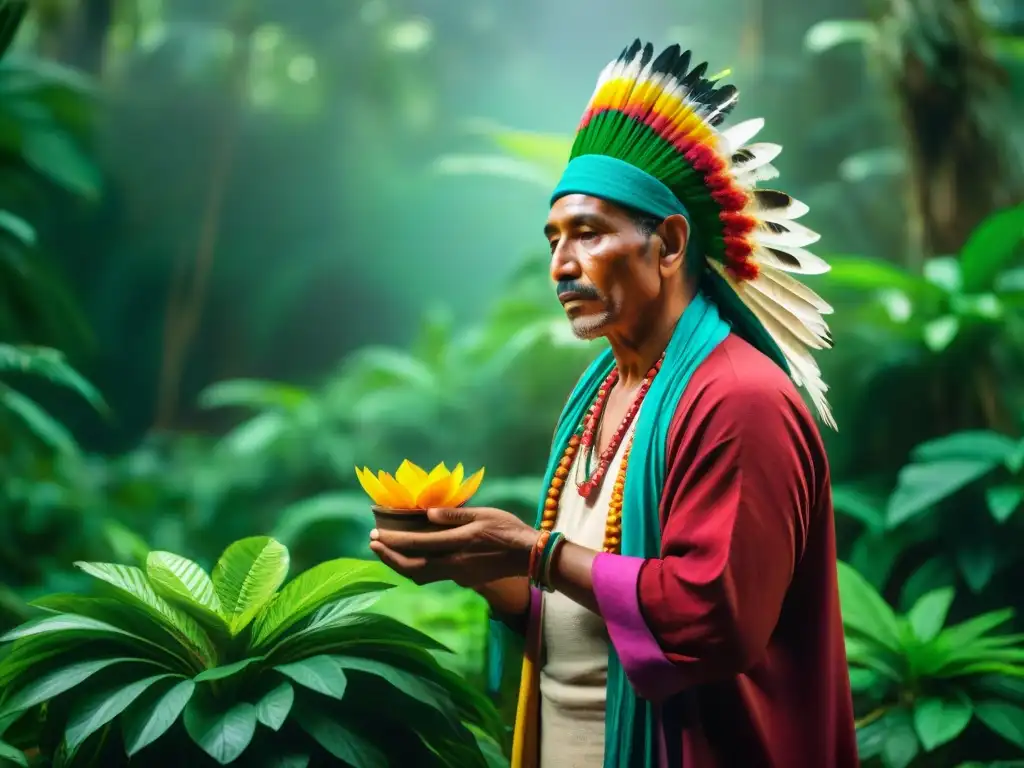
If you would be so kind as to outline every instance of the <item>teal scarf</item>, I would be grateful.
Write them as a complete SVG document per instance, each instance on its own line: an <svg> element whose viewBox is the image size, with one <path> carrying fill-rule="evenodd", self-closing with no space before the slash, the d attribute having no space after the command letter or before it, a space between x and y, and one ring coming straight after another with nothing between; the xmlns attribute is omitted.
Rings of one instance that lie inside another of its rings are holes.
<svg viewBox="0 0 1024 768"><path fill-rule="evenodd" d="M659 508L667 470L666 451L669 428L679 402L694 371L729 333L731 327L720 316L715 305L699 293L686 309L678 323L666 351L661 371L654 379L638 414L624 490L622 545L622 555L650 558L661 557L661 535ZM604 768L652 768L657 765L658 746L657 725L651 704L637 697L628 681L614 649L610 647L607 690L605 749ZM613 368L615 362L610 350L606 350L588 368L572 393L558 423L543 487L549 487L566 445L581 421L600 384ZM539 527L543 509L542 498L536 522Z"/></svg>

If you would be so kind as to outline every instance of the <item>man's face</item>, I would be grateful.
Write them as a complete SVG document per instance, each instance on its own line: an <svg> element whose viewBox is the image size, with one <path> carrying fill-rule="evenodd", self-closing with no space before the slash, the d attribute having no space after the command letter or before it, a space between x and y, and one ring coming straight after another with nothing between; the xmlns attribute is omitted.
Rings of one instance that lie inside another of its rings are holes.
<svg viewBox="0 0 1024 768"><path fill-rule="evenodd" d="M659 266L659 236L643 231L624 209L600 199L575 193L561 198L552 205L544 230L552 253L550 271L559 298L571 323L574 334L580 339L592 339L618 332L627 333L642 319L645 309L660 295L662 279Z"/></svg>

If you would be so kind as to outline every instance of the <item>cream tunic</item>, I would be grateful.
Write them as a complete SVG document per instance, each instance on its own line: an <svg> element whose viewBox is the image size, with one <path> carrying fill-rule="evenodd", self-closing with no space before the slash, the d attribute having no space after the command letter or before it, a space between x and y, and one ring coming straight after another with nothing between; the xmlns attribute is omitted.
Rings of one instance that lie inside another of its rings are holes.
<svg viewBox="0 0 1024 768"><path fill-rule="evenodd" d="M541 715L540 736L540 768L599 768L603 765L608 647L609 639L603 620L597 615L558 592L544 593L542 607L543 647L544 660L540 673ZM592 505L588 504L576 491L576 482L583 477L583 452L578 452L560 501L559 512L555 530L563 532L567 540L598 551L602 548L611 493L620 468L624 451L633 430L632 424L610 465Z"/></svg>

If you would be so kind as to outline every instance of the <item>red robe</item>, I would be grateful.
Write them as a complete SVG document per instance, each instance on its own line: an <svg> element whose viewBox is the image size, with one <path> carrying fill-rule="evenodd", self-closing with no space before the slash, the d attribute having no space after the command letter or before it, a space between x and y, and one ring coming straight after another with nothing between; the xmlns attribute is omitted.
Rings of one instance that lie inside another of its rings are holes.
<svg viewBox="0 0 1024 768"><path fill-rule="evenodd" d="M671 768L849 768L859 766L838 596L835 535L828 464L818 428L793 384L775 364L737 336L729 336L695 371L672 422L667 449L668 472L659 512L663 531L661 558L645 560L601 553L594 563L594 590L610 635L632 685L639 695L660 705L664 745L660 763Z"/></svg>

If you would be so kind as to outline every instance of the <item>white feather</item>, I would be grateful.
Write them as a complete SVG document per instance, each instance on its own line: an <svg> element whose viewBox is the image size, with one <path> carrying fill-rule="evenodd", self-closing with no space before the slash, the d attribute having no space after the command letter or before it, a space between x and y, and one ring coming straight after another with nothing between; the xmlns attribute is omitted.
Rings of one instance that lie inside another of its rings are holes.
<svg viewBox="0 0 1024 768"><path fill-rule="evenodd" d="M727 153L731 155L743 146L751 141L763 127L765 122L763 118L754 118L736 124L726 129L722 133L722 137L725 141L727 149Z"/></svg>
<svg viewBox="0 0 1024 768"><path fill-rule="evenodd" d="M745 171L741 173L733 172L738 183L745 188L751 188L761 182L772 180L779 177L780 173L776 167L770 164L766 164L750 171Z"/></svg>
<svg viewBox="0 0 1024 768"><path fill-rule="evenodd" d="M793 296L812 307L821 315L828 315L833 313L835 309L810 288L788 274L768 266L761 266L757 282L761 285L770 284L783 294Z"/></svg>
<svg viewBox="0 0 1024 768"><path fill-rule="evenodd" d="M830 270L828 263L814 254L804 249L790 246L759 246L754 249L753 258L758 264L775 268L788 273L812 275L823 274Z"/></svg>
<svg viewBox="0 0 1024 768"><path fill-rule="evenodd" d="M785 231L774 231L773 227L763 226L753 233L752 238L761 244L773 247L784 247L788 246L803 247L819 242L821 235L793 221L785 222L769 222L776 227Z"/></svg>
<svg viewBox="0 0 1024 768"><path fill-rule="evenodd" d="M785 193L775 190L756 190L747 208L746 212L756 217L770 221L785 222L800 218L808 212L808 206ZM785 200L787 204L780 206L774 206L770 204L778 196Z"/></svg>
<svg viewBox="0 0 1024 768"><path fill-rule="evenodd" d="M741 160L734 163L733 168L736 173L746 173L771 162L780 155L783 149L781 145L763 142L747 145L742 147L734 153L743 152L752 155L749 159Z"/></svg>

